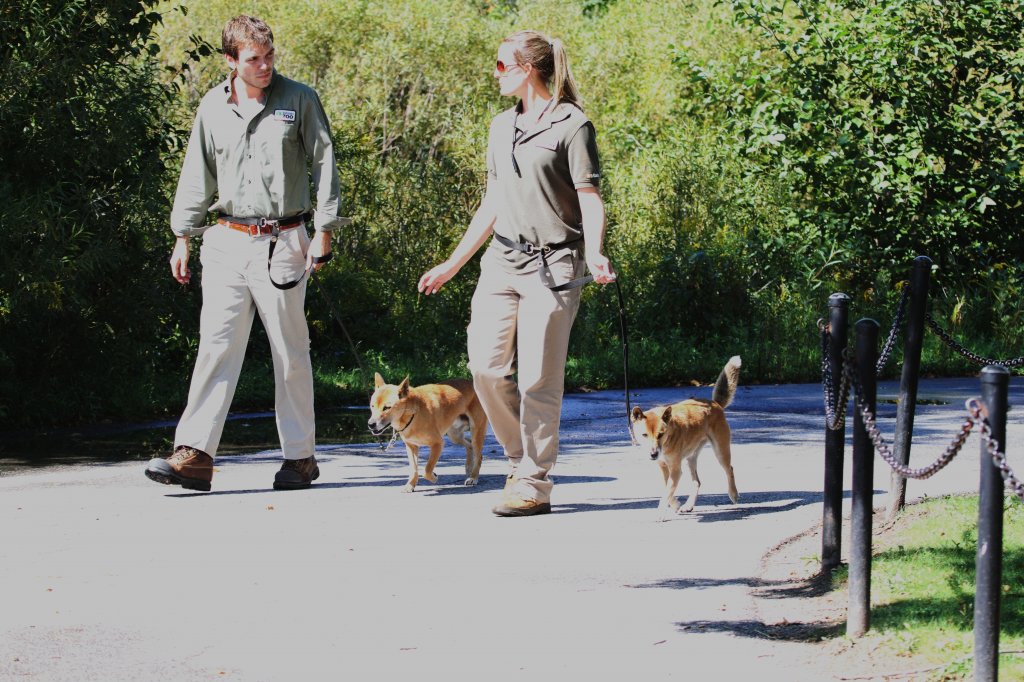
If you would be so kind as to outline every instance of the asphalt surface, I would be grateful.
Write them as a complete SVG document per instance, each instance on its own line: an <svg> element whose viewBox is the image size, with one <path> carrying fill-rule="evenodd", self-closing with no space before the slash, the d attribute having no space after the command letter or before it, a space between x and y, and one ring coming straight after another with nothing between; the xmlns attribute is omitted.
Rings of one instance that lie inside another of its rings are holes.
<svg viewBox="0 0 1024 682"><path fill-rule="evenodd" d="M0 475L0 680L242 680L393 679L401 674L446 679L617 679L643 677L794 680L829 680L827 661L807 664L807 645L754 635L759 618L751 596L765 551L820 522L824 426L820 384L741 387L729 411L739 504L729 503L723 475L709 449L700 458L702 490L694 512L657 522L662 479L655 463L629 444L621 393L603 392L566 396L551 516L515 519L493 517L507 468L490 434L479 486L463 488L463 450L449 445L443 454L437 486L423 481L412 495L401 492L408 468L401 444L383 453L375 443L318 447L321 479L308 491L276 492L270 488L281 458L279 450L219 458L211 493L195 493L150 482L139 463L82 465ZM922 380L920 399L917 415L911 462L918 466L937 457L964 420L963 399L979 394L978 379ZM948 468L925 482L910 481L908 499L977 489L980 441L975 435ZM632 403L646 407L710 393L710 387L637 390ZM1007 440L1010 463L1023 462L1024 413L1011 409ZM891 442L897 387L893 381L879 385L881 424ZM876 457L876 507L887 503L888 468ZM1024 400L1024 378L1012 379L1010 406ZM845 486L849 490L849 434Z"/></svg>

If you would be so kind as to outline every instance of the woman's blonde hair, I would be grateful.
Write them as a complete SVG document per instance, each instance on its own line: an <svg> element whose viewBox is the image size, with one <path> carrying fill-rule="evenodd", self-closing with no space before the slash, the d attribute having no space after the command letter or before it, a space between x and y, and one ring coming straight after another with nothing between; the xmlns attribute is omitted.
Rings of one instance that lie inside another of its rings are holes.
<svg viewBox="0 0 1024 682"><path fill-rule="evenodd" d="M562 40L552 39L537 31L528 30L515 33L505 38L503 42L515 45L514 53L518 63L531 65L539 74L550 90L555 102L569 102L582 110L582 99L579 94L578 88L569 66L568 58Z"/></svg>

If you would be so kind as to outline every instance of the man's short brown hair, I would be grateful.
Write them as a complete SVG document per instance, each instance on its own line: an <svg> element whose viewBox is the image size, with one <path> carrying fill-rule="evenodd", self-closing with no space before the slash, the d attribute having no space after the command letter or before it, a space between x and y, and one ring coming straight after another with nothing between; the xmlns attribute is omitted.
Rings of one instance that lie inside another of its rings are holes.
<svg viewBox="0 0 1024 682"><path fill-rule="evenodd" d="M272 31L265 22L257 18L246 15L238 15L227 22L222 33L222 50L224 54L237 60L239 51L244 45L265 46L273 44L274 39Z"/></svg>

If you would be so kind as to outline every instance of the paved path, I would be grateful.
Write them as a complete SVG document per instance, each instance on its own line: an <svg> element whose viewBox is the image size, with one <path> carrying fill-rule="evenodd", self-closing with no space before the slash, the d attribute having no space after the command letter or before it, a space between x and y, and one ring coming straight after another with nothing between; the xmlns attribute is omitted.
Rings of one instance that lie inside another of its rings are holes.
<svg viewBox="0 0 1024 682"><path fill-rule="evenodd" d="M322 478L310 491L275 492L270 489L280 452L219 458L213 493L197 494L148 482L139 463L64 467L0 477L0 680L212 680L394 679L400 673L443 679L581 679L678 678L822 680L821 673L798 667L804 645L749 636L757 615L750 593L766 550L821 521L822 427L820 385L742 386L729 412L734 434L734 463L741 500L733 506L725 494L723 474L708 451L701 457L702 493L692 514L656 523L660 477L655 464L628 444L620 394L609 392L567 396L552 516L501 520L488 512L498 499L506 470L490 435L479 487L461 487L461 450L446 449L437 486L424 483L415 494L402 494L407 462L400 445L383 454L373 445L320 446ZM964 397L978 394L976 379L923 381L920 397L952 402L918 407L914 463L934 458L962 422ZM960 458L930 481L910 484L909 498L976 488L979 445L974 435ZM645 407L711 391L701 388L639 390L633 402ZM1011 410L1008 443L1012 462L1023 462L1024 414ZM889 470L876 460L876 505L884 505ZM880 413L891 440L895 406L882 403ZM1024 379L1013 379L1011 405L1024 400ZM881 383L880 399L896 395L895 383Z"/></svg>

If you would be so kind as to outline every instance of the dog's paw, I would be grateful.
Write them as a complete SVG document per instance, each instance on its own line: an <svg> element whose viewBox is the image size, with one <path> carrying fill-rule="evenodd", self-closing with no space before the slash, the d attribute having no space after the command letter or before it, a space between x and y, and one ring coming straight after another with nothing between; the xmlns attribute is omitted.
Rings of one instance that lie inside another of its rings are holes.
<svg viewBox="0 0 1024 682"><path fill-rule="evenodd" d="M431 483L437 483L437 475L432 472L424 472L423 478Z"/></svg>
<svg viewBox="0 0 1024 682"><path fill-rule="evenodd" d="M688 504L677 508L675 514L682 515L692 511L695 505L692 504Z"/></svg>
<svg viewBox="0 0 1024 682"><path fill-rule="evenodd" d="M464 486L473 486L477 485L478 480L477 478L467 477L464 482Z"/></svg>
<svg viewBox="0 0 1024 682"><path fill-rule="evenodd" d="M413 483L408 483L403 486L402 491L402 492L407 493L411 493L415 491L415 484Z"/></svg>

